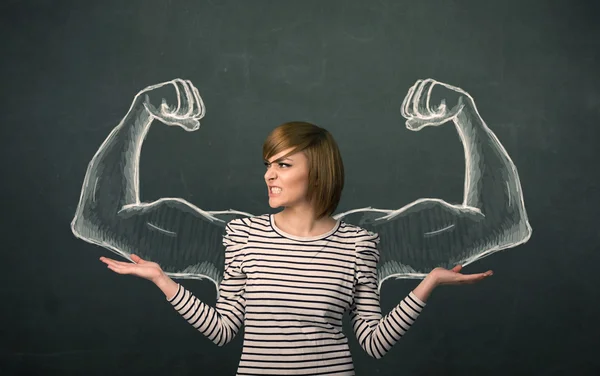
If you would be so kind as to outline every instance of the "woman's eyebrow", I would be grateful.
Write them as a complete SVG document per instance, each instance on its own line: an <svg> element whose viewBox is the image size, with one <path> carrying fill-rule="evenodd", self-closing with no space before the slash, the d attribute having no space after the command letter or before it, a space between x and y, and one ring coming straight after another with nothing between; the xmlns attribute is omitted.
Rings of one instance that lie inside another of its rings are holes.
<svg viewBox="0 0 600 376"><path fill-rule="evenodd" d="M280 162L287 160L294 162L293 161L291 158L287 158L287 157L285 158L280 158L276 160L275 160L272 162L270 162L266 160L263 162L267 163Z"/></svg>

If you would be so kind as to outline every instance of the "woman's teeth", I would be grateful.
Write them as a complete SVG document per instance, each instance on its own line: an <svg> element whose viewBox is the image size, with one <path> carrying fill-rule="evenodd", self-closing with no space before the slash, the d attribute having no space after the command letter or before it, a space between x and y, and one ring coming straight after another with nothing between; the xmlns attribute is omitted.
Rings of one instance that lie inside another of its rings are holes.
<svg viewBox="0 0 600 376"><path fill-rule="evenodd" d="M275 194L281 193L282 190L280 189L282 188L272 187L271 190L272 193L277 193Z"/></svg>

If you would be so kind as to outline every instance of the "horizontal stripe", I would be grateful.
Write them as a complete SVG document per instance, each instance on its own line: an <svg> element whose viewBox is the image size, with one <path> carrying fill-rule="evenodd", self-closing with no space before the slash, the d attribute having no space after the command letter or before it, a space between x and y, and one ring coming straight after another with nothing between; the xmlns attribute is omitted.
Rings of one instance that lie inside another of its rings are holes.
<svg viewBox="0 0 600 376"><path fill-rule="evenodd" d="M377 270L379 235L341 221L337 230L318 239L310 240L289 237L273 229L268 215L232 220L226 224L223 239L225 250L224 272L216 305L212 307L201 302L180 284L175 295L167 299L177 312L195 328L216 344L222 346L231 341L244 325L244 342L237 375L355 375L347 339L342 330L343 313L349 312L352 329L361 347L372 357L379 358L385 355L413 324L425 306L412 292L386 315L382 316L379 299Z"/></svg>

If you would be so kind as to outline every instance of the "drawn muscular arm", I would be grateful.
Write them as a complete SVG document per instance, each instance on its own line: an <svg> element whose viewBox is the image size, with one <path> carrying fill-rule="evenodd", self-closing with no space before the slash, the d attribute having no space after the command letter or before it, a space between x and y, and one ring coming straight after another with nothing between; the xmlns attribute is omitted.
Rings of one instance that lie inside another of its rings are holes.
<svg viewBox="0 0 600 376"><path fill-rule="evenodd" d="M453 205L440 199L428 198L420 199L396 210L367 209L362 223L368 228L379 233L381 237L381 265L379 269L380 284L388 277L405 278L423 277L438 265L449 269L457 264L466 265L499 250L518 245L528 240L532 231L527 218L520 182L516 167L495 135L488 127L478 112L472 97L461 89L431 80L418 81L409 91L401 108L408 129L417 131L426 126L438 126L450 121L454 123L463 145L466 163L464 196L462 204ZM444 99L435 105L431 98L438 94ZM452 103L453 107L447 107L445 103Z"/></svg>
<svg viewBox="0 0 600 376"><path fill-rule="evenodd" d="M71 227L74 234L85 241L102 246L129 260L132 252L146 260L157 262L166 273L172 276L195 278L210 278L216 285L221 278L223 265L222 238L225 222L209 212L204 211L179 198L165 198L149 203L140 203L139 188L139 161L143 141L154 120L190 131L199 129L199 121L204 115L204 106L198 91L190 82L179 79L148 87L137 94L127 114L113 130L98 150L89 164L84 180L79 203ZM165 102L166 97L177 97L170 108Z"/></svg>

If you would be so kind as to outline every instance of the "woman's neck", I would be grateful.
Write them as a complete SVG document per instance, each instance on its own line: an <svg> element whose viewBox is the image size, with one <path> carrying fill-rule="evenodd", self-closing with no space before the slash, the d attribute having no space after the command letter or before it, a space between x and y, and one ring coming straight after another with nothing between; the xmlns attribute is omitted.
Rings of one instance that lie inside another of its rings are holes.
<svg viewBox="0 0 600 376"><path fill-rule="evenodd" d="M305 237L312 237L327 233L332 230L337 223L335 219L330 216L325 216L317 220L314 211L300 211L289 208L286 208L273 216L276 226L283 231L294 236Z"/></svg>

